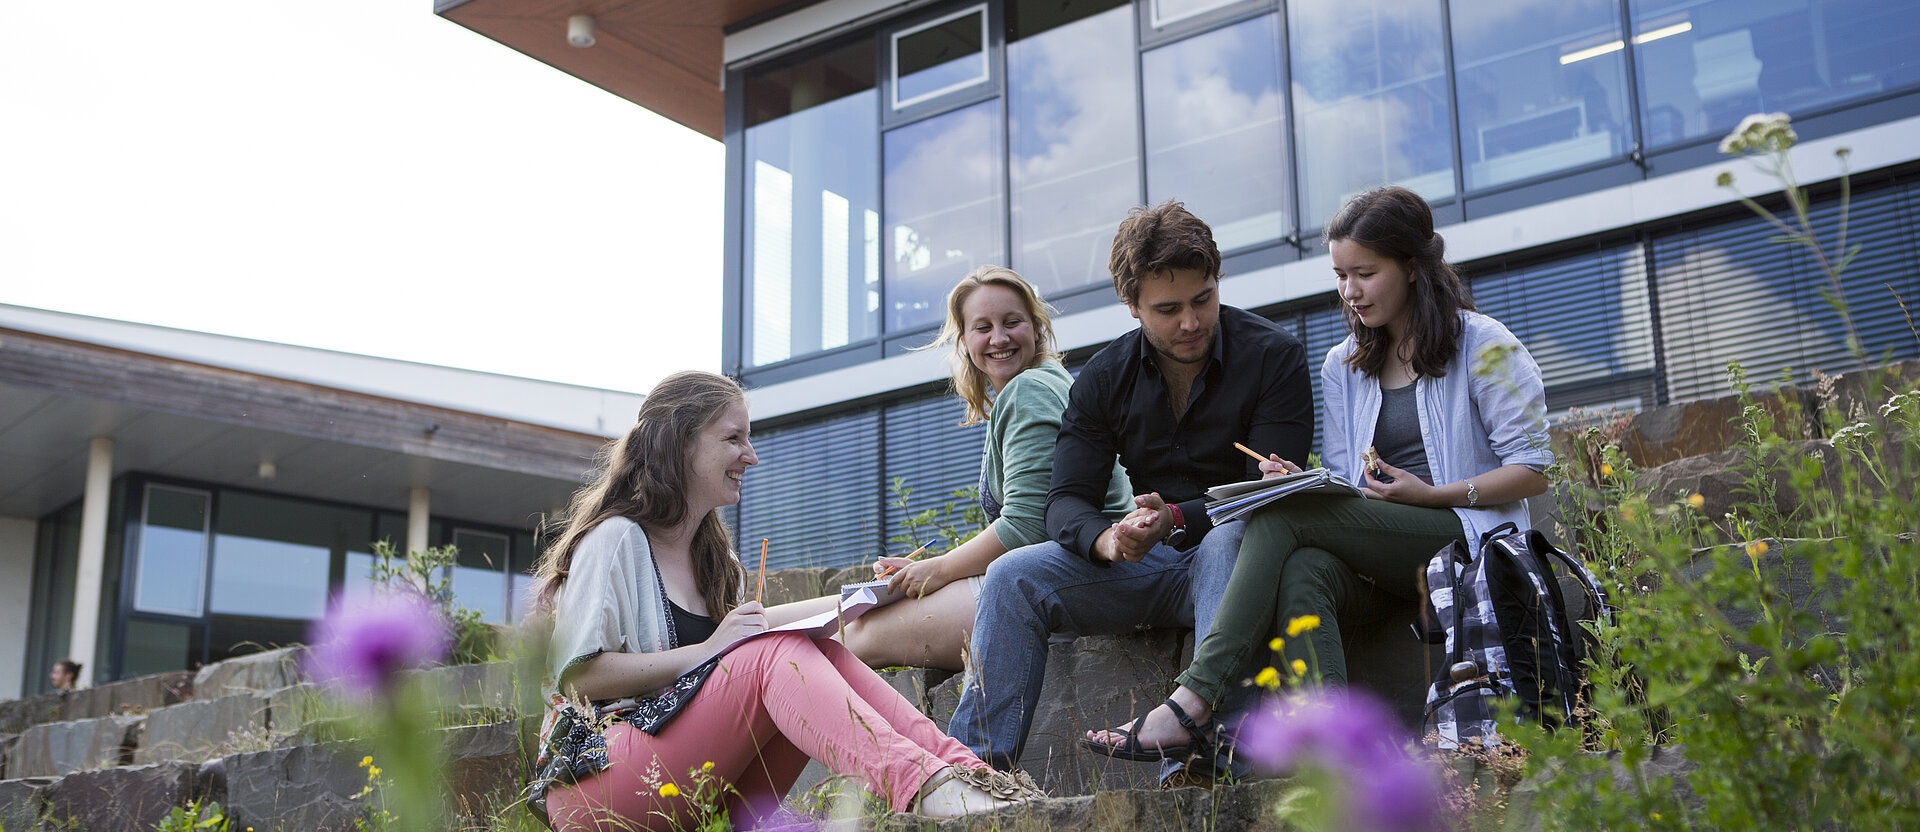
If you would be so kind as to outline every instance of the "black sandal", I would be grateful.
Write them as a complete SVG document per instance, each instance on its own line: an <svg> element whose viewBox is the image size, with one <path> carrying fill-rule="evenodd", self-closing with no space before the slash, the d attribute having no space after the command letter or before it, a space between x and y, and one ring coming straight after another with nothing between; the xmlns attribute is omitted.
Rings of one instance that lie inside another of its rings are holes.
<svg viewBox="0 0 1920 832"><path fill-rule="evenodd" d="M1117 746L1082 737L1078 740L1081 745L1092 752L1116 759L1134 762L1156 762L1167 759L1188 759L1212 757L1215 731L1211 721L1204 726L1198 724L1170 697L1164 702L1179 723L1190 735L1190 741L1184 745L1149 749L1142 747L1137 737L1148 715L1143 713L1126 729L1110 729L1110 733L1120 734L1125 741Z"/></svg>

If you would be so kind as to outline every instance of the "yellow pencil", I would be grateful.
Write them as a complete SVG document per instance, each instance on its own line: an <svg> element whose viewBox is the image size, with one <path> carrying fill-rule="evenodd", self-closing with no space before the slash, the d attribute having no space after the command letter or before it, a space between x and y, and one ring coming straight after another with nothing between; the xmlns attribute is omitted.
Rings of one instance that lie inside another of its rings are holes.
<svg viewBox="0 0 1920 832"><path fill-rule="evenodd" d="M1243 444L1235 442L1234 447L1251 457L1261 462L1271 461L1266 457L1254 451Z"/></svg>
<svg viewBox="0 0 1920 832"><path fill-rule="evenodd" d="M763 602L764 594L764 580L766 568L769 539L763 539L762 549L758 577L758 585L756 593L756 602L759 603Z"/></svg>

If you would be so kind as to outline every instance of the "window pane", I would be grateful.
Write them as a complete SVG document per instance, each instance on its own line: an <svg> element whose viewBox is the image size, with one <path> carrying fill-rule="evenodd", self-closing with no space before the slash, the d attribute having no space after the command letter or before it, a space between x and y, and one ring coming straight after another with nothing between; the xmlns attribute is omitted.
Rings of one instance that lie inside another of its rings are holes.
<svg viewBox="0 0 1920 832"><path fill-rule="evenodd" d="M988 73L986 49L986 12L984 7L978 7L923 27L895 34L893 40L895 76L894 107L899 108L986 80Z"/></svg>
<svg viewBox="0 0 1920 832"><path fill-rule="evenodd" d="M887 326L890 332L939 322L946 292L962 277L979 265L1003 262L1002 225L1005 216L1002 197L1001 132L998 101L989 101L890 131L884 138L888 313Z"/></svg>
<svg viewBox="0 0 1920 832"><path fill-rule="evenodd" d="M1519 0L1503 3L1454 3L1451 17L1467 187L1484 188L1627 154L1631 144L1626 117L1624 44L1619 27L1619 5L1613 0Z"/></svg>
<svg viewBox="0 0 1920 832"><path fill-rule="evenodd" d="M1322 225L1352 194L1384 184L1402 185L1432 201L1453 196L1452 145L1438 0L1304 0L1288 4L1295 113L1303 213L1307 227Z"/></svg>
<svg viewBox="0 0 1920 832"><path fill-rule="evenodd" d="M145 611L197 617L203 614L202 597L207 549L208 494L155 486L146 489L145 519L140 539L140 555L134 608Z"/></svg>
<svg viewBox="0 0 1920 832"><path fill-rule="evenodd" d="M1217 245L1224 251L1281 238L1289 229L1284 110L1280 66L1278 17L1270 14L1155 50L1144 55L1148 194L1149 204L1177 198L1211 226Z"/></svg>
<svg viewBox="0 0 1920 832"><path fill-rule="evenodd" d="M1117 223L1140 198L1132 9L1122 6L1047 29L1042 33L1007 44L1008 104L1011 132L1010 168L1014 267L1045 295L1109 280L1106 264ZM1042 15L1024 13L1033 2L1015 8L1016 24ZM1076 3L1068 7L1107 6L1112 3Z"/></svg>
<svg viewBox="0 0 1920 832"><path fill-rule="evenodd" d="M1801 116L1847 102L1920 83L1920 62L1912 57L1920 47L1920 3L1879 0L1818 0L1790 3L1761 3L1714 0L1678 3L1671 0L1633 0L1629 4L1647 141L1653 147L1694 138L1723 136L1749 113L1782 111Z"/></svg>
<svg viewBox="0 0 1920 832"><path fill-rule="evenodd" d="M765 73L748 80L749 127L745 130L748 316L745 351L754 367L870 339L877 334L879 263L878 117L871 42L861 42L799 66Z"/></svg>
<svg viewBox="0 0 1920 832"><path fill-rule="evenodd" d="M1165 26L1171 23L1231 5L1241 0L1149 0L1151 11L1151 25L1157 28Z"/></svg>
<svg viewBox="0 0 1920 832"><path fill-rule="evenodd" d="M468 530L455 530L453 542L458 551L452 577L452 587L455 599L461 605L480 612L485 622L505 622L506 577L508 537L498 534Z"/></svg>
<svg viewBox="0 0 1920 832"><path fill-rule="evenodd" d="M191 625L131 619L126 624L123 660L119 676L125 680L153 674L194 668L190 658L196 651L192 642L193 629Z"/></svg>
<svg viewBox="0 0 1920 832"><path fill-rule="evenodd" d="M317 619L325 612L330 551L326 547L232 535L221 535L217 538L214 574L213 612L274 618Z"/></svg>
<svg viewBox="0 0 1920 832"><path fill-rule="evenodd" d="M269 495L221 492L213 553L211 611L250 618L300 620L317 619L324 613L333 558L366 551L375 527L373 512Z"/></svg>

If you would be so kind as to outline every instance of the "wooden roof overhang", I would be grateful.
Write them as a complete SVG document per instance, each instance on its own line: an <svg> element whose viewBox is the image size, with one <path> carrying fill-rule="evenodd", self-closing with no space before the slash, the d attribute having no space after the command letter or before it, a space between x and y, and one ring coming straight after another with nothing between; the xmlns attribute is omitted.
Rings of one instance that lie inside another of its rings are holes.
<svg viewBox="0 0 1920 832"><path fill-rule="evenodd" d="M513 49L717 140L723 136L723 40L726 27L785 8L805 5L789 0L450 0L436 0L435 13ZM583 49L567 42L568 19L579 13L596 18L595 45Z"/></svg>
<svg viewBox="0 0 1920 832"><path fill-rule="evenodd" d="M524 527L539 514L563 507L607 439L593 435L0 327L0 515L36 518L81 495L89 440L96 435L115 438L114 474L131 470L405 511L411 487L431 488L433 514ZM273 462L273 479L260 478L261 462Z"/></svg>

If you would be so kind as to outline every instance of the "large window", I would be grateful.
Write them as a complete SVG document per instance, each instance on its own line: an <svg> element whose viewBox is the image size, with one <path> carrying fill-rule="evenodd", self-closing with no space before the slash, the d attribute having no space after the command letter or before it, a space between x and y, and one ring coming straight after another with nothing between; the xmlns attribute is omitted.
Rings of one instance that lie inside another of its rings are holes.
<svg viewBox="0 0 1920 832"><path fill-rule="evenodd" d="M990 100L889 131L884 138L884 164L887 324L888 330L907 330L940 322L945 293L962 277L978 266L1004 262L1003 229L1004 217L1000 101Z"/></svg>
<svg viewBox="0 0 1920 832"><path fill-rule="evenodd" d="M1292 73L1292 101L1296 119L1302 211L1308 227L1322 225L1352 194L1388 183L1404 186L1433 201L1454 195L1453 150L1439 0L1298 0L1288 3Z"/></svg>
<svg viewBox="0 0 1920 832"><path fill-rule="evenodd" d="M209 496L207 492L155 485L146 489L142 532L139 536L139 551L134 596L134 608L138 611L197 617L203 613L203 589L208 548Z"/></svg>
<svg viewBox="0 0 1920 832"><path fill-rule="evenodd" d="M336 555L344 559L348 552L366 552L372 535L373 517L369 511L262 494L227 491L219 495L219 514L214 552L211 609L216 614L256 618L313 620L324 614L330 583L331 566Z"/></svg>
<svg viewBox="0 0 1920 832"><path fill-rule="evenodd" d="M1107 260L1117 222L1140 198L1133 11L1124 3L1111 0L1026 1L1011 4L1007 60L1013 267L1046 295L1108 281Z"/></svg>
<svg viewBox="0 0 1920 832"><path fill-rule="evenodd" d="M1649 145L1657 146L1697 138L1723 136L1748 113L1781 111L1801 116L1920 82L1920 5L1908 0L1795 0L1786 3L1743 0L1630 0L1633 41L1637 54L1641 107Z"/></svg>
<svg viewBox="0 0 1920 832"><path fill-rule="evenodd" d="M877 166L878 108L872 43L864 40L807 62L754 75L747 80L746 178L747 296L747 357L756 367L873 338L878 327L880 255Z"/></svg>
<svg viewBox="0 0 1920 832"><path fill-rule="evenodd" d="M1149 51L1143 57L1148 202L1181 199L1194 214L1209 222L1218 248L1228 251L1283 238L1292 230L1278 15L1270 14Z"/></svg>
<svg viewBox="0 0 1920 832"><path fill-rule="evenodd" d="M1450 6L1460 114L1460 140L1468 189L1485 188L1625 155L1631 146L1619 4L1616 0L1513 0L1496 3L1456 2Z"/></svg>

